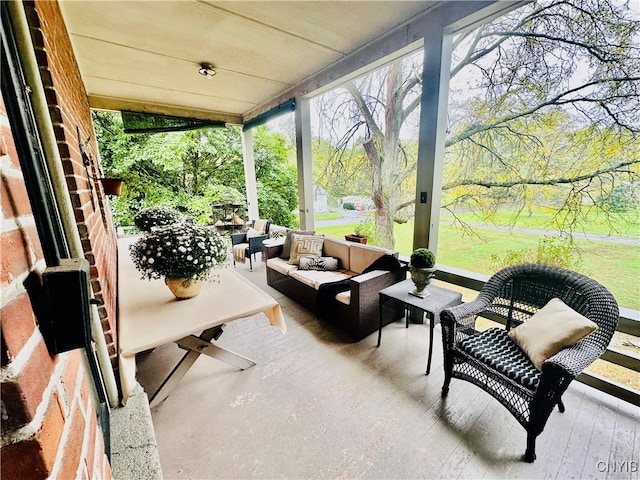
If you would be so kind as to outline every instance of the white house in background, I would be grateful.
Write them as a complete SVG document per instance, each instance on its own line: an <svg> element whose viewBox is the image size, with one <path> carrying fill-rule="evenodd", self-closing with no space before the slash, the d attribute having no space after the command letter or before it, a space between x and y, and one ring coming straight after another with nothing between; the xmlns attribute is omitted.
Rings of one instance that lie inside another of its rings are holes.
<svg viewBox="0 0 640 480"><path fill-rule="evenodd" d="M356 209L354 210L363 211L375 209L374 208L373 200L369 198L357 196L347 196L339 199L339 204L340 208L343 208L343 205L347 203L352 203Z"/></svg>
<svg viewBox="0 0 640 480"><path fill-rule="evenodd" d="M326 213L328 210L328 196L326 191L322 186L315 185L313 190L314 194L313 200L314 208L314 213Z"/></svg>

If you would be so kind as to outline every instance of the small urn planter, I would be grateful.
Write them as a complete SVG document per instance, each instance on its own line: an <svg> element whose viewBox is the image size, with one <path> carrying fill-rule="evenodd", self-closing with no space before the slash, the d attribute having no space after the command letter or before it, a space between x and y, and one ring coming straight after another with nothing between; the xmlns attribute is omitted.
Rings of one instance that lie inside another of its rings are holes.
<svg viewBox="0 0 640 480"><path fill-rule="evenodd" d="M411 255L409 269L411 278L416 288L408 293L412 295L423 298L429 295L429 293L426 289L434 276L436 271L435 264L435 255L429 250L425 248L417 248Z"/></svg>
<svg viewBox="0 0 640 480"><path fill-rule="evenodd" d="M435 275L436 268L422 268L410 266L410 271L411 279L414 283L416 288L408 293L418 297L423 298L429 295L429 292L425 289L429 284L431 280Z"/></svg>

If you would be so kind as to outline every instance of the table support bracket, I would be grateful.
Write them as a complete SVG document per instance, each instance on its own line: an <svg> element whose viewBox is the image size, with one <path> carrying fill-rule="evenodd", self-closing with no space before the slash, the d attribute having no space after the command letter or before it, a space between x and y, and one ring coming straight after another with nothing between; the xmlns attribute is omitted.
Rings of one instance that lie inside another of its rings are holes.
<svg viewBox="0 0 640 480"><path fill-rule="evenodd" d="M180 347L188 351L176 365L150 399L150 407L154 407L161 403L167 398L169 394L186 374L198 357L202 354L212 357L243 370L255 366L255 362L234 352L225 349L211 343L212 339L218 339L222 333L222 326L217 326L206 330L198 337L194 335L190 335L174 342Z"/></svg>

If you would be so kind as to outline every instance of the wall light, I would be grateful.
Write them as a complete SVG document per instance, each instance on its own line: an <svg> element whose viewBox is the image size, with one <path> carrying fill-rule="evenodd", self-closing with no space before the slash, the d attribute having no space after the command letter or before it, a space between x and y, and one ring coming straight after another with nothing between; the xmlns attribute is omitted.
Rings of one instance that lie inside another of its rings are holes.
<svg viewBox="0 0 640 480"><path fill-rule="evenodd" d="M217 72L211 64L202 63L199 68L198 73L204 76L208 79L210 79L214 76L215 76Z"/></svg>

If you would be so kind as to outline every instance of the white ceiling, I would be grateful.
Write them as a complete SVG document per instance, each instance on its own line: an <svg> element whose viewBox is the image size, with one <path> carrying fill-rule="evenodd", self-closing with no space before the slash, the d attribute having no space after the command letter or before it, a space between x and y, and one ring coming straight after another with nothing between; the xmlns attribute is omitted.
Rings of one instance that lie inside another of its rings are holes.
<svg viewBox="0 0 640 480"><path fill-rule="evenodd" d="M294 90L299 85L339 62L365 50L390 31L403 33L416 18L425 18L441 1L248 1L221 2L206 0L153 1L74 1L62 0L60 4L91 106L95 108L141 111L223 120L232 123L241 123L272 106L274 100ZM211 63L218 73L209 80L198 73L199 64ZM381 57L392 52L376 52L374 56ZM411 37L399 43L416 42Z"/></svg>

